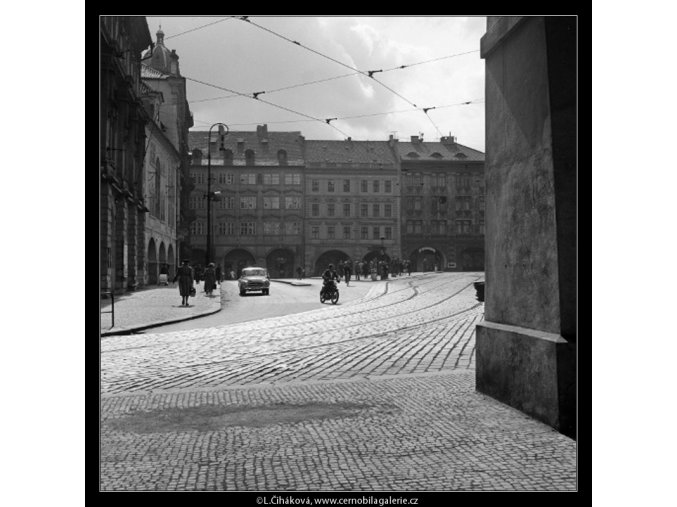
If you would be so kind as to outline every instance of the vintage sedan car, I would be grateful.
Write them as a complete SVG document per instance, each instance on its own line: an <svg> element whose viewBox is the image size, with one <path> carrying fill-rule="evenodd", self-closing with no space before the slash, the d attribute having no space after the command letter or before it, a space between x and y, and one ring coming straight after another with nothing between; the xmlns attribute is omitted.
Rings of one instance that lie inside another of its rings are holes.
<svg viewBox="0 0 677 507"><path fill-rule="evenodd" d="M270 282L268 273L265 268L257 267L247 267L242 270L241 276L238 281L240 295L243 296L248 292L256 292L260 291L264 295L269 295L269 290Z"/></svg>

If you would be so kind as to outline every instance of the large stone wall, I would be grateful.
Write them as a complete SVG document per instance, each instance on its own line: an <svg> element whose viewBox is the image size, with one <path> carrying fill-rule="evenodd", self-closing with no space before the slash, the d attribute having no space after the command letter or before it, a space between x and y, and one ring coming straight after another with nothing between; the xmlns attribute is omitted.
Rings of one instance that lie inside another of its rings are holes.
<svg viewBox="0 0 677 507"><path fill-rule="evenodd" d="M482 41L482 56L486 61L486 175L485 322L477 327L477 389L517 408L572 436L575 432L575 281L576 277L575 242L575 18L504 18L488 20L489 29Z"/></svg>

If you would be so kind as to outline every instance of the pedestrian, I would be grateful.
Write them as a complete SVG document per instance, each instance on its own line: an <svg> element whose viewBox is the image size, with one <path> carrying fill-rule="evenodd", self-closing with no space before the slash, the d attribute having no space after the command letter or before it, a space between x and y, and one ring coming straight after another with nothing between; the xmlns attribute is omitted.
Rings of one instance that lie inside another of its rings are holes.
<svg viewBox="0 0 677 507"><path fill-rule="evenodd" d="M174 284L178 279L179 287L179 291L182 298L181 306L189 306L188 299L193 288L193 283L194 275L193 270L190 266L188 260L184 259L181 266L178 269L173 281Z"/></svg>
<svg viewBox="0 0 677 507"><path fill-rule="evenodd" d="M301 280L302 274L302 269L299 265L296 269L297 277L298 280Z"/></svg>
<svg viewBox="0 0 677 507"><path fill-rule="evenodd" d="M406 267L408 274L408 276L410 276L412 272L412 262L409 260L407 260L406 263Z"/></svg>
<svg viewBox="0 0 677 507"><path fill-rule="evenodd" d="M207 296L211 297L213 291L216 287L216 278L215 267L214 263L209 263L208 267L205 270L203 274L204 280L204 291L207 295Z"/></svg>
<svg viewBox="0 0 677 507"><path fill-rule="evenodd" d="M349 286L349 282L351 278L352 272L352 261L349 259L347 259L344 264L344 274L345 278L346 286Z"/></svg>
<svg viewBox="0 0 677 507"><path fill-rule="evenodd" d="M221 284L223 275L223 272L221 267L220 264L217 264L215 271L216 279L217 283L220 284Z"/></svg>

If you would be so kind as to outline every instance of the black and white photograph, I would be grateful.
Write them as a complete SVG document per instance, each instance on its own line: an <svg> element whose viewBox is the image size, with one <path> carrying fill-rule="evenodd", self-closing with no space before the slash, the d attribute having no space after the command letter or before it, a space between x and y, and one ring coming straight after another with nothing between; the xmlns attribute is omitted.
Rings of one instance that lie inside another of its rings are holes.
<svg viewBox="0 0 677 507"><path fill-rule="evenodd" d="M578 15L534 16L99 15L99 82L98 267L99 293L99 492L254 492L259 506L338 496L362 504L419 504L429 492L576 492L580 490L578 435Z"/></svg>

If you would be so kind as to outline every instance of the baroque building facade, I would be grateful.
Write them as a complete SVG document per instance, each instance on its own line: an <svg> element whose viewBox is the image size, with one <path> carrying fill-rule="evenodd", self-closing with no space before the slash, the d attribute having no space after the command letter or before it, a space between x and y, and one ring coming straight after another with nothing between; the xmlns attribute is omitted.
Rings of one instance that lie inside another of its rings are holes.
<svg viewBox="0 0 677 507"><path fill-rule="evenodd" d="M145 18L130 16L101 16L100 21L100 249L100 289L104 292L123 292L135 289L142 283L140 279L145 249L144 232L147 208L145 204L143 192L143 164L146 133L145 126L149 119L141 99L143 93L140 68L140 54L152 42Z"/></svg>
<svg viewBox="0 0 677 507"><path fill-rule="evenodd" d="M354 261L409 259L414 270L483 270L484 218L483 153L457 143L454 137L443 137L440 142L426 143L416 137L404 143L392 138L386 141L307 140L298 132L268 132L266 125L259 125L256 132L229 132L221 146L220 136L212 132L211 143L207 131L189 132L192 155L191 175L195 188L188 203L196 218L191 229L192 263L203 264L209 259L222 266L228 279L230 271L237 278L243 266L256 265L267 267L272 277L294 277L297 268L304 269L308 276L317 276L330 264L349 258ZM210 203L212 254L207 256L207 207ZM211 171L211 191L215 200L207 199L207 179Z"/></svg>
<svg viewBox="0 0 677 507"><path fill-rule="evenodd" d="M238 277L243 267L254 265L266 266L273 277L292 277L295 269L304 257L303 225L304 195L304 175L303 138L299 132L268 132L266 125L262 125L254 132L229 132L221 142L219 134L212 131L211 137L204 131L190 133L192 152L191 172L195 187L188 204L197 216L191 227L192 263L203 265L209 260L221 266L227 278ZM212 252L207 256L207 221L211 222L211 238ZM213 195L213 199L208 198L208 186ZM211 204L211 210L208 218L208 208ZM211 185L207 180L211 176Z"/></svg>
<svg viewBox="0 0 677 507"><path fill-rule="evenodd" d="M478 151L459 144L453 136L441 137L439 142L426 142L418 136L411 136L409 141L395 143L401 166L402 212L401 216L403 255L412 262L414 271L444 270L461 271L482 271L484 267L484 154Z"/></svg>
<svg viewBox="0 0 677 507"><path fill-rule="evenodd" d="M306 173L305 193L306 199L305 220L306 228L304 265L308 274L318 275L331 263L336 264L341 260L349 259L353 261L400 257L399 202L398 167L396 159L387 141L354 141L349 138L344 141L306 140L305 145Z"/></svg>

